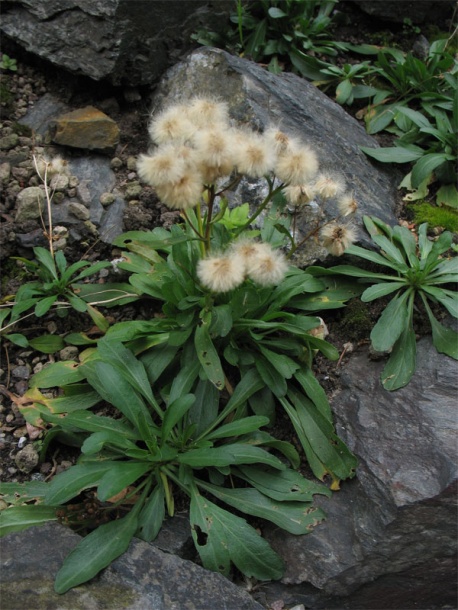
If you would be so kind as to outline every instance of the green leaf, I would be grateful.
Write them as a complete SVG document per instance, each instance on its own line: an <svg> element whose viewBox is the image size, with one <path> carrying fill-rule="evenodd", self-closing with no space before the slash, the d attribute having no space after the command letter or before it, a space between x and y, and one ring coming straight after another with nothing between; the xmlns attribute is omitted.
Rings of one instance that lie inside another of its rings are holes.
<svg viewBox="0 0 458 610"><path fill-rule="evenodd" d="M61 361L44 367L41 371L32 376L30 383L30 387L48 388L55 387L59 387L78 382L85 378L85 374L81 371L78 363L74 361Z"/></svg>
<svg viewBox="0 0 458 610"><path fill-rule="evenodd" d="M34 349L43 353L50 354L55 353L65 347L65 342L61 336L57 335L44 334L39 337L34 338L29 340L29 345Z"/></svg>
<svg viewBox="0 0 458 610"><path fill-rule="evenodd" d="M37 259L45 268L54 279L58 281L58 276L56 267L55 262L52 256L49 251L44 248L40 247L33 248L34 254Z"/></svg>
<svg viewBox="0 0 458 610"><path fill-rule="evenodd" d="M458 318L458 297L457 293L445 289L432 286L422 286L422 291L430 295L437 301L442 304L453 317Z"/></svg>
<svg viewBox="0 0 458 610"><path fill-rule="evenodd" d="M411 150L400 146L398 147L374 148L364 147L360 147L364 153L380 162L387 163L406 163L415 161L421 157L424 153L423 149L415 150Z"/></svg>
<svg viewBox="0 0 458 610"><path fill-rule="evenodd" d="M369 302L387 295L397 290L402 288L406 288L406 282L387 282L385 283L375 284L365 290L361 296L361 302Z"/></svg>
<svg viewBox="0 0 458 610"><path fill-rule="evenodd" d="M225 385L225 376L222 368L220 359L216 349L210 337L209 328L211 321L211 312L203 312L202 317L202 323L196 327L195 334L195 346L198 359L209 380L213 383L218 390L222 390Z"/></svg>
<svg viewBox="0 0 458 610"><path fill-rule="evenodd" d="M57 301L58 297L57 295L53 295L39 300L34 309L34 313L36 317L41 317L49 311L49 310L54 304Z"/></svg>
<svg viewBox="0 0 458 610"><path fill-rule="evenodd" d="M131 385L135 390L139 392L158 413L163 414L153 395L148 377L142 362L136 358L130 350L120 343L116 343L108 339L104 339L98 342L98 349L100 356L116 368Z"/></svg>
<svg viewBox="0 0 458 610"><path fill-rule="evenodd" d="M146 462L136 462L132 461L126 462L112 462L109 469L103 476L99 484L97 493L100 501L104 502L115 496L144 475L147 471L151 469L151 464Z"/></svg>
<svg viewBox="0 0 458 610"><path fill-rule="evenodd" d="M75 497L85 489L97 486L102 478L110 469L112 463L102 462L104 463L78 464L59 474L53 478L49 485L48 490L45 496L45 503L49 505L60 505Z"/></svg>
<svg viewBox="0 0 458 610"><path fill-rule="evenodd" d="M336 102L342 105L347 103L351 103L352 100L353 88L352 84L350 80L346 79L339 83L336 89Z"/></svg>
<svg viewBox="0 0 458 610"><path fill-rule="evenodd" d="M264 347L260 342L258 345L260 351L266 359L277 371L281 375L286 379L290 379L296 371L300 368L300 364L296 362L284 354L280 354Z"/></svg>
<svg viewBox="0 0 458 610"><path fill-rule="evenodd" d="M142 436L143 440L149 440L151 433L157 432L157 428L154 425L149 411L141 398L129 382L121 375L117 369L107 362L97 361L92 361L81 366L89 383L100 395L105 400L119 409L124 416L135 426Z"/></svg>
<svg viewBox="0 0 458 610"><path fill-rule="evenodd" d="M422 295L423 302L432 328L432 334L433 344L439 353L443 353L457 360L458 360L458 334L455 330L446 327L436 320L430 308L426 298Z"/></svg>
<svg viewBox="0 0 458 610"><path fill-rule="evenodd" d="M209 492L221 501L245 513L268 520L289 533L299 535L310 533L318 523L324 520L324 514L320 509L313 507L308 503L291 502L274 500L264 495L256 489L250 488L222 488L196 480L199 487Z"/></svg>
<svg viewBox="0 0 458 610"><path fill-rule="evenodd" d="M213 467L220 467L229 466L235 464L243 464L262 463L278 469L282 470L286 467L278 458L263 449L244 443L233 443L229 445L223 445L219 447L194 449L189 450L185 453L179 454L178 459L180 463L188 465L194 468Z"/></svg>
<svg viewBox="0 0 458 610"><path fill-rule="evenodd" d="M158 534L162 526L165 516L165 498L164 489L162 483L158 483L150 495L140 513L138 521L138 529L135 535L149 543L154 540Z"/></svg>
<svg viewBox="0 0 458 610"><path fill-rule="evenodd" d="M192 394L184 394L169 404L165 412L162 424L161 433L161 437L162 445L169 437L170 433L175 425L180 421L193 405L195 401L195 396Z"/></svg>
<svg viewBox="0 0 458 610"><path fill-rule="evenodd" d="M343 479L353 476L356 465L356 458L336 435L332 423L325 417L321 413L312 402L291 387L286 398L280 400L292 422L300 439L310 465L316 477L322 479L325 473L329 473L338 478Z"/></svg>
<svg viewBox="0 0 458 610"><path fill-rule="evenodd" d="M432 174L434 170L444 163L449 160L454 160L453 156L442 153L430 153L422 156L413 166L411 174L411 183L413 188L418 187L423 180Z"/></svg>
<svg viewBox="0 0 458 610"><path fill-rule="evenodd" d="M395 343L405 329L409 319L408 299L410 294L410 289L401 294L395 295L385 309L371 332L370 336L374 349L381 352L388 351Z"/></svg>
<svg viewBox="0 0 458 610"><path fill-rule="evenodd" d="M260 580L280 579L283 574L284 568L282 560L273 550L270 546L245 520L222 509L200 495L194 488L191 495L190 514L192 535L204 567L229 577L231 560L241 572L249 577L254 577Z"/></svg>
<svg viewBox="0 0 458 610"><path fill-rule="evenodd" d="M240 476L265 495L275 500L282 501L312 502L314 494L318 494L331 496L332 492L325 486L308 480L298 472L290 469L286 469L282 471L266 469L262 469L256 466L240 465L237 469L237 476Z"/></svg>
<svg viewBox="0 0 458 610"><path fill-rule="evenodd" d="M255 361L256 368L261 378L265 384L277 398L286 394L288 386L285 378L269 361L264 358L258 357Z"/></svg>
<svg viewBox="0 0 458 610"><path fill-rule="evenodd" d="M24 506L16 506L0 511L0 537L32 527L41 525L47 522L57 520L56 512L56 508L40 505L28 505Z"/></svg>
<svg viewBox="0 0 458 610"><path fill-rule="evenodd" d="M25 348L29 346L29 342L25 336L19 333L10 333L12 334L3 335L4 338L8 340L15 345Z"/></svg>
<svg viewBox="0 0 458 610"><path fill-rule="evenodd" d="M394 345L389 359L382 372L381 377L383 387L387 390L395 390L407 385L415 372L416 364L416 338L411 322L404 326L404 329Z"/></svg>
<svg viewBox="0 0 458 610"><path fill-rule="evenodd" d="M75 410L57 421L64 427L69 426L92 432L110 432L132 440L138 440L139 436L137 432L123 420L115 419L112 417L100 416L86 410Z"/></svg>
<svg viewBox="0 0 458 610"><path fill-rule="evenodd" d="M70 589L91 579L118 557L127 550L137 528L138 520L135 514L131 512L126 517L101 525L82 540L78 545L66 558L56 577L55 586L55 591L61 595Z"/></svg>
<svg viewBox="0 0 458 610"><path fill-rule="evenodd" d="M259 416L250 416L229 423L221 426L206 436L206 440L213 440L222 438L226 438L234 436L239 436L243 434L247 434L269 424L269 420L267 417Z"/></svg>

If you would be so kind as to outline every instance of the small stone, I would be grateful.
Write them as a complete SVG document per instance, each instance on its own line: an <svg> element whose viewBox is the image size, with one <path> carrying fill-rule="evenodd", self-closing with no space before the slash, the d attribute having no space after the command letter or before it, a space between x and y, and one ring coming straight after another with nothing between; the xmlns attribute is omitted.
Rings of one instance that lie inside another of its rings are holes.
<svg viewBox="0 0 458 610"><path fill-rule="evenodd" d="M97 228L94 223L93 224L90 220L86 220L84 223L84 225L89 232L93 235L96 236L98 235L98 231Z"/></svg>
<svg viewBox="0 0 458 610"><path fill-rule="evenodd" d="M75 188L78 186L79 182L79 181L78 177L71 175L73 176L69 176L69 182L68 184L69 188Z"/></svg>
<svg viewBox="0 0 458 610"><path fill-rule="evenodd" d="M11 171L11 167L10 163L6 162L0 164L0 182L5 184L9 181Z"/></svg>
<svg viewBox="0 0 458 610"><path fill-rule="evenodd" d="M9 150L13 148L18 145L19 141L19 136L15 133L11 133L0 138L0 149L3 150Z"/></svg>
<svg viewBox="0 0 458 610"><path fill-rule="evenodd" d="M100 196L100 202L104 207L107 206L111 205L116 199L115 195L112 193L102 193Z"/></svg>
<svg viewBox="0 0 458 610"><path fill-rule="evenodd" d="M78 348L75 346L68 346L59 351L59 355L61 360L68 361L75 360L78 358L79 352Z"/></svg>
<svg viewBox="0 0 458 610"><path fill-rule="evenodd" d="M119 169L123 166L123 162L120 158L116 157L115 157L111 160L110 165L111 169L115 169L113 170Z"/></svg>
<svg viewBox="0 0 458 610"><path fill-rule="evenodd" d="M133 156L129 156L127 160L127 169L131 171L136 171L137 167L137 158Z"/></svg>
<svg viewBox="0 0 458 610"><path fill-rule="evenodd" d="M125 191L125 198L128 200L137 199L141 193L142 189L141 185L137 182L132 182L132 183L128 185Z"/></svg>
<svg viewBox="0 0 458 610"><path fill-rule="evenodd" d="M87 207L80 203L74 202L70 202L68 205L68 209L70 213L80 220L85 220L83 221L89 220L90 216L90 212Z"/></svg>
<svg viewBox="0 0 458 610"><path fill-rule="evenodd" d="M57 118L51 127L52 134L52 138L55 143L76 148L80 148L88 150L96 150L102 152L109 152L114 150L119 141L119 129L115 121L102 112L91 106L89 106L64 114Z"/></svg>
<svg viewBox="0 0 458 610"><path fill-rule="evenodd" d="M54 193L52 198L52 202L57 205L62 203L64 201L65 197L65 196L64 192L59 191Z"/></svg>
<svg viewBox="0 0 458 610"><path fill-rule="evenodd" d="M39 456L33 445L28 445L17 453L14 459L17 466L21 472L29 473L36 467L39 461Z"/></svg>
<svg viewBox="0 0 458 610"><path fill-rule="evenodd" d="M30 378L30 368L26 365L22 366L18 366L13 368L11 372L13 377L20 380L25 380Z"/></svg>
<svg viewBox="0 0 458 610"><path fill-rule="evenodd" d="M17 210L15 218L16 222L23 222L27 220L35 219L40 217L41 213L44 209L44 199L45 199L43 190L40 187L36 186L34 187L27 187L20 192L17 197Z"/></svg>
<svg viewBox="0 0 458 610"><path fill-rule="evenodd" d="M55 191L63 191L68 187L69 183L69 178L67 175L63 174L56 174L56 175L52 177L50 184L51 188Z"/></svg>

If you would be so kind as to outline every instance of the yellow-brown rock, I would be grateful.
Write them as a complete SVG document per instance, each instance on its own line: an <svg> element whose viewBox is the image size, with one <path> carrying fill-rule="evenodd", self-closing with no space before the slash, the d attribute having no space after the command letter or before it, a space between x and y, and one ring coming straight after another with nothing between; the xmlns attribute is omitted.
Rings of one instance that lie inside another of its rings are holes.
<svg viewBox="0 0 458 610"><path fill-rule="evenodd" d="M119 141L119 129L115 121L99 110L91 106L89 106L64 114L57 118L53 123L51 127L51 133L52 139L55 143L66 146L108 153L113 152Z"/></svg>

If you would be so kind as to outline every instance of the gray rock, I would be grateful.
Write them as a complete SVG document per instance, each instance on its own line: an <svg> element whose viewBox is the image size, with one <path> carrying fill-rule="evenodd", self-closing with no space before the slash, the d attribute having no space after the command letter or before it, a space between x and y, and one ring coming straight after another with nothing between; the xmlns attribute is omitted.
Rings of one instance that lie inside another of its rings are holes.
<svg viewBox="0 0 458 610"><path fill-rule="evenodd" d="M36 101L34 105L19 122L28 126L36 133L44 136L48 130L52 121L55 117L68 111L68 107L62 102L49 93L46 93Z"/></svg>
<svg viewBox="0 0 458 610"><path fill-rule="evenodd" d="M26 473L30 473L37 465L39 461L39 457L38 453L32 444L28 444L15 455L15 462L20 471Z"/></svg>
<svg viewBox="0 0 458 610"><path fill-rule="evenodd" d="M3 11L1 31L27 50L73 73L86 75L97 81L106 79L117 85L136 85L149 84L158 78L173 61L191 45L191 34L200 28L207 28L214 31L226 27L228 12L233 9L231 0L221 0L214 2L207 0L176 0L165 2L151 2L147 0L42 0L38 3L33 0L18 0L7 4Z"/></svg>
<svg viewBox="0 0 458 610"><path fill-rule="evenodd" d="M432 588L443 568L443 561L456 554L456 498L454 489L457 478L456 451L456 436L458 425L456 414L456 384L458 368L456 361L437 353L428 337L418 342L417 370L409 385L395 392L388 392L383 389L379 379L384 363L370 361L365 352L355 354L345 369L343 377L344 389L333 401L338 433L360 459L356 479L343 484L342 490L330 499L317 499L329 518L308 536L297 538L274 529L268 537L277 551L282 554L287 564L284 583L309 583L331 595L348 595L364 584L393 573L401 574L427 562L439 569L436 573L432 567L426 581ZM451 582L457 582L451 566L448 575ZM374 601L381 594L373 584Z"/></svg>
<svg viewBox="0 0 458 610"><path fill-rule="evenodd" d="M262 606L257 603L245 592L220 575L206 570L188 561L161 551L154 546L139 540L133 540L127 552L96 578L61 595L57 595L53 590L54 577L66 555L74 548L80 539L78 535L63 526L52 523L6 536L2 542L2 607L6 610L22 610L26 608L54 610L85 610L104 608L111 610L183 610L220 610L262 610Z"/></svg>
<svg viewBox="0 0 458 610"><path fill-rule="evenodd" d="M13 148L18 145L19 141L19 136L15 133L11 133L0 138L0 150L9 150Z"/></svg>
<svg viewBox="0 0 458 610"><path fill-rule="evenodd" d="M77 202L70 202L68 205L68 209L69 213L76 217L79 220L90 220L90 213L89 209L82 204Z"/></svg>
<svg viewBox="0 0 458 610"><path fill-rule="evenodd" d="M442 19L451 17L453 13L453 8L455 4L452 0L402 0L402 3L398 0L353 0L354 4L358 5L363 11L372 16L397 23L403 23L406 18L410 19L412 23L437 23Z"/></svg>
<svg viewBox="0 0 458 610"><path fill-rule="evenodd" d="M23 222L27 220L39 218L45 207L45 198L43 189L39 187L27 187L20 192L17 197L17 209L15 218L16 222Z"/></svg>
<svg viewBox="0 0 458 610"><path fill-rule="evenodd" d="M275 75L268 72L257 64L216 49L199 49L188 56L186 60L173 67L161 81L153 100L153 114L160 109L186 100L197 95L216 97L228 102L231 118L239 125L248 125L261 131L271 124L280 126L285 133L299 137L317 151L321 169L340 173L345 179L349 190L353 190L359 205L357 223L361 224L360 218L364 214L374 215L392 225L397 223L394 212L397 202L397 185L401 179L398 171L375 165L360 151L360 146L378 147L375 139L368 135L360 124L329 98L304 79L290 73ZM261 186L265 187L265 181L244 181L234 196L240 202L262 197ZM306 264L326 255L324 249L315 247L309 240L308 250L302 250L297 263ZM299 218L297 240L307 233L317 214L312 209L312 213ZM329 218L335 215L335 205L328 208ZM362 237L363 245L369 244Z"/></svg>

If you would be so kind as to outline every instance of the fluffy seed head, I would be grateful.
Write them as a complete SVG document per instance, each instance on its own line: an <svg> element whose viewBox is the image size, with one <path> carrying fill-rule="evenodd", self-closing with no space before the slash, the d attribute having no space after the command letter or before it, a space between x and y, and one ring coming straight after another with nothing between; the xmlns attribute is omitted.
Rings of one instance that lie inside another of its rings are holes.
<svg viewBox="0 0 458 610"><path fill-rule="evenodd" d="M210 125L219 123L224 124L228 124L228 107L226 103L208 98L203 98L197 97L192 99L186 107L186 116L193 124L200 128L206 128Z"/></svg>
<svg viewBox="0 0 458 610"><path fill-rule="evenodd" d="M45 156L41 156L39 157L34 157L36 171L41 180L44 181L46 175L46 180L49 181L52 177L56 175L69 174L68 164L66 160L59 156L56 156L52 158Z"/></svg>
<svg viewBox="0 0 458 610"><path fill-rule="evenodd" d="M187 167L178 180L174 182L160 184L156 186L156 192L161 201L168 207L172 209L188 209L196 206L200 199L203 189L203 177L194 169L188 169Z"/></svg>
<svg viewBox="0 0 458 610"><path fill-rule="evenodd" d="M195 148L195 156L196 164L204 175L205 183L213 183L217 178L231 174L234 166L233 152L231 132L226 128L222 128L218 127L203 129L196 133L193 139L193 143Z"/></svg>
<svg viewBox="0 0 458 610"><path fill-rule="evenodd" d="M278 158L275 169L275 173L279 179L286 183L294 185L298 185L306 183L315 175L318 169L318 161L314 152L306 146L289 148L278 156Z"/></svg>
<svg viewBox="0 0 458 610"><path fill-rule="evenodd" d="M338 174L333 175L326 173L320 173L316 178L314 186L316 193L324 199L334 198L342 194L345 189L345 180Z"/></svg>
<svg viewBox="0 0 458 610"><path fill-rule="evenodd" d="M313 199L315 194L312 185L308 184L304 184L302 185L294 185L288 186L283 189L283 192L288 202L295 206L304 205L308 203Z"/></svg>
<svg viewBox="0 0 458 610"><path fill-rule="evenodd" d="M358 208L358 204L353 195L354 194L347 194L340 199L338 203L338 208L341 216L343 217L352 215L356 212Z"/></svg>
<svg viewBox="0 0 458 610"><path fill-rule="evenodd" d="M275 151L269 146L264 138L256 134L251 134L238 132L234 138L234 151L235 163L239 173L245 174L251 177L256 178L261 177L269 173L274 167L276 156Z"/></svg>
<svg viewBox="0 0 458 610"><path fill-rule="evenodd" d="M167 143L171 141L183 142L189 139L196 132L196 126L187 118L186 107L178 105L170 108L160 113L151 123L148 130L152 140L157 144Z"/></svg>
<svg viewBox="0 0 458 610"><path fill-rule="evenodd" d="M289 148L297 146L297 142L279 129L275 127L270 127L265 131L264 136L267 143L270 147L274 149L277 154L285 153Z"/></svg>
<svg viewBox="0 0 458 610"><path fill-rule="evenodd" d="M197 275L202 285L214 292L227 292L234 289L244 281L245 273L244 264L240 257L233 255L228 256L210 256L199 261L197 268Z"/></svg>
<svg viewBox="0 0 458 610"><path fill-rule="evenodd" d="M336 256L341 256L344 252L352 243L356 241L357 233L353 227L333 222L325 226L321 231L321 235L324 247L332 254Z"/></svg>
<svg viewBox="0 0 458 610"><path fill-rule="evenodd" d="M138 175L143 182L156 187L162 184L167 183L175 182L181 178L186 168L186 164L183 158L177 153L177 149L172 146L165 146L160 148L152 155L140 155L137 164Z"/></svg>
<svg viewBox="0 0 458 610"><path fill-rule="evenodd" d="M288 264L283 254L277 250L273 250L269 244L265 243L245 241L235 243L233 247L236 253L242 257L244 262L247 276L256 283L264 287L277 285L283 280L288 268Z"/></svg>

